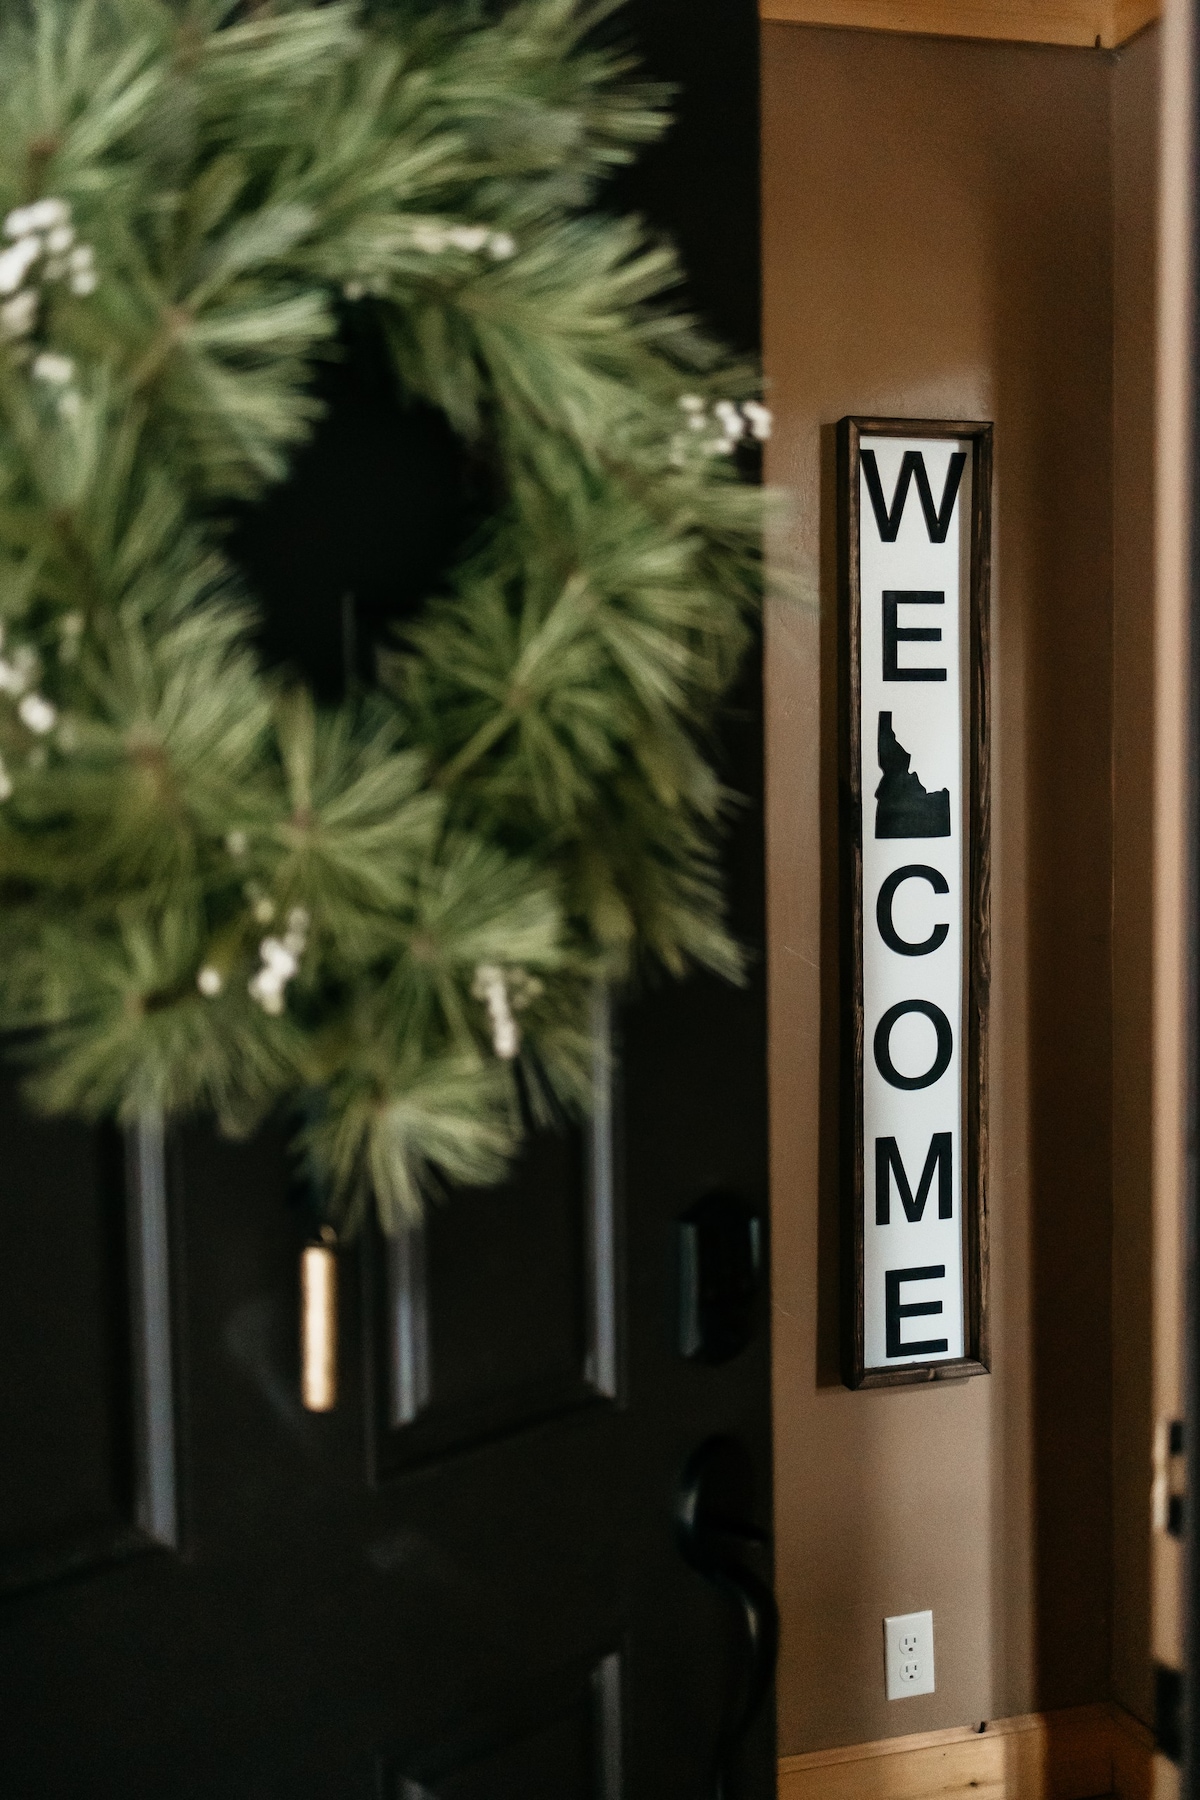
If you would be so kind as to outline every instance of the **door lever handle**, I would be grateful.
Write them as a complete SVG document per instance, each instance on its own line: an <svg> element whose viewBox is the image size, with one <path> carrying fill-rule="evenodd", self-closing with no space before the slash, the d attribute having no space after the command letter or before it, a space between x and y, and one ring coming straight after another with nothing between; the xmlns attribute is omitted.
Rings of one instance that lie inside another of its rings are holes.
<svg viewBox="0 0 1200 1800"><path fill-rule="evenodd" d="M741 1675L722 1722L715 1751L712 1800L736 1800L737 1754L773 1682L777 1658L779 1631L778 1609L771 1586L745 1562L744 1549L769 1547L770 1536L753 1522L754 1476L752 1459L744 1444L730 1436L708 1439L688 1460L676 1503L680 1551L689 1565L728 1594L737 1603L745 1648Z"/></svg>

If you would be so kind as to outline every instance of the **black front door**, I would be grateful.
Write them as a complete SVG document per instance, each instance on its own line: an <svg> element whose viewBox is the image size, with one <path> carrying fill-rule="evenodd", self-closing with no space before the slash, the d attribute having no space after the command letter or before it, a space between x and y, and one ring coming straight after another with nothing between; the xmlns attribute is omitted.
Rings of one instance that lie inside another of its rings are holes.
<svg viewBox="0 0 1200 1800"><path fill-rule="evenodd" d="M773 1716L761 1692L770 1667L768 1342L765 1297L765 1027L761 965L744 992L704 980L595 1004L597 1108L590 1130L541 1135L507 1188L455 1194L401 1239L366 1237L342 1256L341 1403L327 1416L304 1413L298 1391L296 1269L306 1218L290 1185L283 1130L234 1146L199 1124L163 1138L151 1118L129 1137L39 1125L5 1099L0 1274L0 1569L0 1793L27 1800L219 1800L760 1800L774 1792ZM331 418L293 485L245 534L244 555L272 607L267 647L310 665L372 630L380 593L451 551L472 510L470 485L435 423L388 411L361 346L333 380ZM682 129L640 177L642 204L682 232L700 299L727 333L747 339L757 310L753 5L645 3L631 12L654 68L684 82ZM729 731L728 778L750 796L732 847L737 927L761 944L760 737L752 679ZM390 457L408 500L391 506L381 471ZM351 540L377 560L351 569Z"/></svg>

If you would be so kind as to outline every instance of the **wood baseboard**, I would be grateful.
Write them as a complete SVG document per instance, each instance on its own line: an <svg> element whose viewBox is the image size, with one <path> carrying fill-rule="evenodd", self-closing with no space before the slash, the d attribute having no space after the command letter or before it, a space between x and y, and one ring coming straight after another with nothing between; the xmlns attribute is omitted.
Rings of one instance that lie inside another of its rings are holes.
<svg viewBox="0 0 1200 1800"><path fill-rule="evenodd" d="M1152 1800L1154 1759L1152 1736L1148 1729L1118 1706L1101 1704L989 1722L983 1729L963 1727L780 1759L778 1800L1107 1800Z"/></svg>
<svg viewBox="0 0 1200 1800"><path fill-rule="evenodd" d="M767 20L928 35L1056 44L1083 47L1115 48L1160 16L1162 0L760 0L760 17Z"/></svg>

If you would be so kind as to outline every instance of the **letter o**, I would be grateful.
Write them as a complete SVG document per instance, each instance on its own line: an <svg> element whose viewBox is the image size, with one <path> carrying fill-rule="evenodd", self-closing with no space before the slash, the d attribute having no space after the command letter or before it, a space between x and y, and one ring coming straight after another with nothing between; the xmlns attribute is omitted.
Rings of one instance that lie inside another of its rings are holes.
<svg viewBox="0 0 1200 1800"><path fill-rule="evenodd" d="M921 1089L934 1084L948 1070L953 1048L953 1037L950 1023L940 1008L926 1000L914 999L898 1003L887 1010L878 1023L874 1037L874 1058L880 1074L893 1087L908 1091ZM892 1030L901 1017L913 1012L928 1018L934 1026L937 1038L937 1048L934 1061L929 1070L920 1076L904 1076L896 1070L891 1058L890 1041Z"/></svg>
<svg viewBox="0 0 1200 1800"><path fill-rule="evenodd" d="M916 944L901 938L897 932L892 917L892 905L898 888L905 880L919 878L928 882L935 894L944 895L949 893L949 884L939 871L927 865L905 865L888 876L880 888L876 909L877 924L882 940L889 949L901 955L914 956L929 954L939 948L949 935L949 926L944 922L935 924L929 938Z"/></svg>

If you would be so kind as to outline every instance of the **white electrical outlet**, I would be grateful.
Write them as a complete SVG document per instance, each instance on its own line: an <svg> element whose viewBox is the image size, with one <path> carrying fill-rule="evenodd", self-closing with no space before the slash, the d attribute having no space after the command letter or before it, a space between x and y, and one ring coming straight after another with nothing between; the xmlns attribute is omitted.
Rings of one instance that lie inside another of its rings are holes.
<svg viewBox="0 0 1200 1800"><path fill-rule="evenodd" d="M887 1699L892 1700L933 1693L935 1688L932 1610L928 1610L884 1619L886 1682Z"/></svg>

